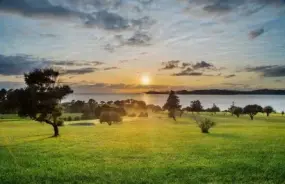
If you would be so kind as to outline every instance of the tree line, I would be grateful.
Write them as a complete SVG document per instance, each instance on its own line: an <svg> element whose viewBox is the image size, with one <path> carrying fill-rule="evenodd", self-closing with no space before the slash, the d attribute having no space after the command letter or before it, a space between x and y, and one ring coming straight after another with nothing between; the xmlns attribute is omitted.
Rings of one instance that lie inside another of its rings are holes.
<svg viewBox="0 0 285 184"><path fill-rule="evenodd" d="M200 101L201 100L195 100L190 102L190 106L184 107L186 108L181 108L180 102L179 98L174 91L170 91L167 101L163 107L164 110L168 110L168 116L176 120L176 112L179 111L180 115L185 111L194 113L194 112L198 113L203 112L209 112L213 114L216 114L217 112L221 112L220 108L215 104L210 108L204 109ZM251 120L253 120L255 115L259 113L266 113L267 116L276 111L270 106L261 107L260 105L254 104L246 105L245 107L241 107L235 106L234 102L228 109L229 110L222 111L226 113L228 112L239 117L243 114L249 115ZM281 114L284 115L284 111L282 111Z"/></svg>

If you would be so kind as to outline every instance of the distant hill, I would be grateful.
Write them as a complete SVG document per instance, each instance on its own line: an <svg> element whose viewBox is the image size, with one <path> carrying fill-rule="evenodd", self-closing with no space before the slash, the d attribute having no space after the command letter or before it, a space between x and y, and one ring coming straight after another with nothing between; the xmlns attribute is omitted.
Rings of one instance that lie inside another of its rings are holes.
<svg viewBox="0 0 285 184"><path fill-rule="evenodd" d="M248 91L229 90L211 89L207 90L195 90L191 91L183 90L176 91L176 94L185 95L285 95L285 90L267 89L263 89ZM168 91L149 91L145 93L148 94L167 94L170 92Z"/></svg>

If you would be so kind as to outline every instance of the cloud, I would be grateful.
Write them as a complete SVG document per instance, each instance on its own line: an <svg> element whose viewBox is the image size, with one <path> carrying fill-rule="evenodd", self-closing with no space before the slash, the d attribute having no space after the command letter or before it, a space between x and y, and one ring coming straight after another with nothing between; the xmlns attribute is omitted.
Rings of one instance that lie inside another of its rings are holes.
<svg viewBox="0 0 285 184"><path fill-rule="evenodd" d="M122 16L113 10L118 10L123 7L127 7L129 3L121 0L114 0L110 1L102 0L77 0L79 1L71 0L64 0L60 1L48 0L2 0L0 3L0 12L16 14L27 17L46 18L54 19L55 20L59 18L74 18L78 20L82 20L84 25L87 27L95 27L107 30L125 30L130 28L135 29L144 29L148 28L156 22L149 17L145 16L134 19L129 19ZM135 6L139 6L147 3L137 0Z"/></svg>
<svg viewBox="0 0 285 184"><path fill-rule="evenodd" d="M5 75L9 76L10 75L21 75L34 69L35 68L41 68L46 67L49 65L47 63L42 60L41 60L37 62L33 57L26 55L4 56L6 55L0 55L0 75Z"/></svg>
<svg viewBox="0 0 285 184"><path fill-rule="evenodd" d="M251 67L247 67L242 71L251 72L255 72L260 74L264 77L284 77L285 75L285 65L269 65L265 66L261 66Z"/></svg>
<svg viewBox="0 0 285 184"><path fill-rule="evenodd" d="M187 63L183 62L180 67L179 67L179 63L176 64L174 68L181 68L182 69L180 72L172 74L172 76L220 76L220 74L204 74L205 71L217 71L221 69L217 69L213 64L203 61L193 64L191 63ZM173 67L171 64L170 67L172 66Z"/></svg>
<svg viewBox="0 0 285 184"><path fill-rule="evenodd" d="M108 71L106 70L115 70L120 68L117 67L107 67L102 70Z"/></svg>
<svg viewBox="0 0 285 184"><path fill-rule="evenodd" d="M118 42L119 40L119 45L115 46L112 46L112 48L117 47L121 47L125 45L132 46L145 46L150 45L150 41L153 39L151 37L148 33L144 32L136 31L131 37L127 38L125 38L121 35L115 35L115 38ZM108 44L109 45L111 46L112 45Z"/></svg>
<svg viewBox="0 0 285 184"><path fill-rule="evenodd" d="M99 69L95 68L80 68L78 69L68 69L63 71L62 74L65 75L80 75L85 74L92 73L97 70Z"/></svg>
<svg viewBox="0 0 285 184"><path fill-rule="evenodd" d="M180 61L178 60L173 60L166 62L162 62L162 64L164 67L159 70L171 70L177 68L179 68L179 65Z"/></svg>
<svg viewBox="0 0 285 184"><path fill-rule="evenodd" d="M195 64L193 66L194 69L213 69L214 67L215 66L210 63L203 61L200 62L198 62Z"/></svg>
<svg viewBox="0 0 285 184"><path fill-rule="evenodd" d="M223 77L225 78L232 78L237 76L234 74L230 74L232 75L227 75Z"/></svg>
<svg viewBox="0 0 285 184"><path fill-rule="evenodd" d="M105 63L98 61L52 61L51 63L52 65L65 66L97 66L102 65Z"/></svg>
<svg viewBox="0 0 285 184"><path fill-rule="evenodd" d="M110 30L121 30L129 28L131 26L128 21L121 16L117 14L109 12L105 10L104 10L93 13L92 15L87 15L86 19L85 24L87 27L94 27L94 26L105 29Z"/></svg>
<svg viewBox="0 0 285 184"><path fill-rule="evenodd" d="M48 33L41 33L40 36L43 37L53 38L57 37L57 35Z"/></svg>
<svg viewBox="0 0 285 184"><path fill-rule="evenodd" d="M104 46L104 50L109 51L107 52L113 53L115 51L115 47L110 44L107 44Z"/></svg>
<svg viewBox="0 0 285 184"><path fill-rule="evenodd" d="M252 39L254 39L259 36L261 35L265 32L264 28L259 29L255 30L254 30L249 33L249 37Z"/></svg>
<svg viewBox="0 0 285 184"><path fill-rule="evenodd" d="M199 9L210 14L214 14L225 15L229 13L234 12L239 15L244 15L246 16L251 15L258 12L264 8L269 5L277 5L274 7L280 7L284 5L285 1L283 0L190 0L192 1L187 1L189 6L189 9L188 7L190 14L193 7L197 9L201 8Z"/></svg>
<svg viewBox="0 0 285 184"><path fill-rule="evenodd" d="M184 69L187 67L192 66L192 63L189 63L183 62L181 68Z"/></svg>
<svg viewBox="0 0 285 184"><path fill-rule="evenodd" d="M37 58L33 57L29 55L21 55L9 56L1 55L0 53L0 75L4 75L8 76L13 75L22 75L27 72L29 72L36 68L43 68L50 67L59 66L59 69L62 66L93 66L88 68L67 70L65 73L68 74L77 74L90 73L94 71L94 67L97 66L104 64L104 63L97 61L52 61L47 59Z"/></svg>
<svg viewBox="0 0 285 184"><path fill-rule="evenodd" d="M12 13L16 13L24 16L28 16L47 17L45 16L52 17L61 17L78 16L78 12L73 11L65 8L64 7L53 4L49 1L48 0L36 1L30 0L32 1L20 0L2 0L0 3L0 10L6 12Z"/></svg>
<svg viewBox="0 0 285 184"><path fill-rule="evenodd" d="M201 72L188 72L187 68L186 70L184 70L178 73L173 74L173 76L201 76L204 74Z"/></svg>
<svg viewBox="0 0 285 184"><path fill-rule="evenodd" d="M220 1L214 4L208 5L207 5L203 7L203 10L208 12L211 13L219 13L223 14L225 13L229 13L232 9L229 4L225 3L223 3Z"/></svg>
<svg viewBox="0 0 285 184"><path fill-rule="evenodd" d="M151 40L151 38L148 34L140 32L136 32L133 36L129 38L125 41L124 40L123 45L137 46L141 46L148 45Z"/></svg>

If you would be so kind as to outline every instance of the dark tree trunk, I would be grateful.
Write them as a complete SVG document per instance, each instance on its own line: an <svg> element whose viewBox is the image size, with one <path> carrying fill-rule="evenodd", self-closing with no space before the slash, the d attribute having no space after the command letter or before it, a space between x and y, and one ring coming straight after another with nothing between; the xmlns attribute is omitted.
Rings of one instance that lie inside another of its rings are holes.
<svg viewBox="0 0 285 184"><path fill-rule="evenodd" d="M267 114L267 117L269 117L269 113L265 113Z"/></svg>
<svg viewBox="0 0 285 184"><path fill-rule="evenodd" d="M59 130L57 125L55 124L52 125L54 129L54 137L60 136L59 135Z"/></svg>
<svg viewBox="0 0 285 184"><path fill-rule="evenodd" d="M252 121L254 116L252 115L250 115L250 116L250 117Z"/></svg>
<svg viewBox="0 0 285 184"><path fill-rule="evenodd" d="M53 123L49 120L45 120L46 123L51 125L52 126L53 126L54 131L54 135L52 136L56 137L59 136L59 132L58 125L55 123Z"/></svg>
<svg viewBox="0 0 285 184"><path fill-rule="evenodd" d="M202 133L208 133L210 132L206 129L201 129Z"/></svg>

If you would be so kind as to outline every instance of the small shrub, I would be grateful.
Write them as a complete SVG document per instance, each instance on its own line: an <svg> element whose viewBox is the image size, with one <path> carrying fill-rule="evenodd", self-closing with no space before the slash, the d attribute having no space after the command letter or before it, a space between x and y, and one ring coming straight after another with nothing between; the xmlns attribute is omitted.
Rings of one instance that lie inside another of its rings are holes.
<svg viewBox="0 0 285 184"><path fill-rule="evenodd" d="M217 124L210 119L208 118L201 118L196 116L192 118L196 121L196 122L200 128L202 133L209 133L209 129L216 125Z"/></svg>
<svg viewBox="0 0 285 184"><path fill-rule="evenodd" d="M72 117L70 115L67 119L67 121L72 121Z"/></svg>
<svg viewBox="0 0 285 184"><path fill-rule="evenodd" d="M65 117L62 119L65 121L67 121L67 118Z"/></svg>
<svg viewBox="0 0 285 184"><path fill-rule="evenodd" d="M281 112L282 116L284 116L284 111Z"/></svg>

